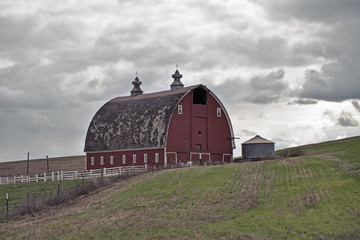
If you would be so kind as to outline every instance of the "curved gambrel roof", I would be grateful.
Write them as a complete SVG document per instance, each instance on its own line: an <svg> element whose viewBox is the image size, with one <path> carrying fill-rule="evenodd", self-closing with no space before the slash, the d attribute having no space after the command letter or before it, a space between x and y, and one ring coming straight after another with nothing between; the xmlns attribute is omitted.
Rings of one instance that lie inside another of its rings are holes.
<svg viewBox="0 0 360 240"><path fill-rule="evenodd" d="M173 113L179 102L191 91L196 88L201 87L205 89L215 97L224 110L228 121L232 138L233 132L229 117L225 109L219 99L208 89L200 84L173 90L139 95L114 98L102 106L94 116L89 126L86 137L84 152L107 151L146 148L165 147L169 124Z"/></svg>
<svg viewBox="0 0 360 240"><path fill-rule="evenodd" d="M102 106L94 116L89 126L85 142L85 152L98 151L105 151L125 149L132 149L158 147L164 147L166 143L166 137L170 119L179 101L190 91L203 85L196 85L174 90L141 95L130 97L132 96L114 98Z"/></svg>

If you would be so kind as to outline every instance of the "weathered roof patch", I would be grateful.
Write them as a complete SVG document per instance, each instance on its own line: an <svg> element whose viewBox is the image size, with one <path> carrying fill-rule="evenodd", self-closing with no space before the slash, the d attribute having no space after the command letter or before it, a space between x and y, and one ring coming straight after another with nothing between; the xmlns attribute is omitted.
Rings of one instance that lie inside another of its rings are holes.
<svg viewBox="0 0 360 240"><path fill-rule="evenodd" d="M88 129L86 138L84 151L88 152L95 151L104 151L124 149L130 149L156 147L164 147L166 143L166 138L167 130L172 114L178 103L189 91L203 85L196 85L179 89L135 96L120 97L112 99L99 109L93 118Z"/></svg>

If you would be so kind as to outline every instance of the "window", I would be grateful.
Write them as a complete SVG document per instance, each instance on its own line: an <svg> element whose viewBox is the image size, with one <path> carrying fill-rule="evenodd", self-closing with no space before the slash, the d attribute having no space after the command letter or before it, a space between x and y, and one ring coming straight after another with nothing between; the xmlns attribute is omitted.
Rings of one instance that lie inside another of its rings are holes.
<svg viewBox="0 0 360 240"><path fill-rule="evenodd" d="M197 144L195 145L196 151L201 151L201 144Z"/></svg>
<svg viewBox="0 0 360 240"><path fill-rule="evenodd" d="M114 157L112 156L110 156L110 164L113 165L114 163Z"/></svg>
<svg viewBox="0 0 360 240"><path fill-rule="evenodd" d="M135 165L136 161L136 154L133 154L133 162Z"/></svg>
<svg viewBox="0 0 360 240"><path fill-rule="evenodd" d="M126 164L126 155L122 155L122 163L125 164Z"/></svg>
<svg viewBox="0 0 360 240"><path fill-rule="evenodd" d="M147 154L144 154L144 163L147 163L147 156L148 158Z"/></svg>
<svg viewBox="0 0 360 240"><path fill-rule="evenodd" d="M103 165L104 165L104 157L102 155L100 159L100 164Z"/></svg>
<svg viewBox="0 0 360 240"><path fill-rule="evenodd" d="M183 112L183 110L182 105L178 105L178 114L182 114Z"/></svg>
<svg viewBox="0 0 360 240"><path fill-rule="evenodd" d="M200 87L193 90L193 104L196 104L207 105L207 91L204 89Z"/></svg>
<svg viewBox="0 0 360 240"><path fill-rule="evenodd" d="M93 167L94 163L94 157L91 157L91 164Z"/></svg>
<svg viewBox="0 0 360 240"><path fill-rule="evenodd" d="M158 163L159 161L159 154L157 153L155 153L155 162Z"/></svg>
<svg viewBox="0 0 360 240"><path fill-rule="evenodd" d="M217 117L221 117L221 108L217 108Z"/></svg>

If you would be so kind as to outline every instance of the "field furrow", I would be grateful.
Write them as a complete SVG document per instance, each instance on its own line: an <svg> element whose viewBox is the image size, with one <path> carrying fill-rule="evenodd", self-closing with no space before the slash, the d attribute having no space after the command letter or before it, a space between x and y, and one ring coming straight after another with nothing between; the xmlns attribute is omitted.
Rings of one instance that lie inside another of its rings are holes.
<svg viewBox="0 0 360 240"><path fill-rule="evenodd" d="M360 239L360 176L357 172L359 161L360 137L347 141L311 146L302 148L306 155L272 160L210 166L194 167L153 172L111 186L56 207L52 207L43 212L25 216L18 219L0 223L0 239L182 239L320 239Z"/></svg>

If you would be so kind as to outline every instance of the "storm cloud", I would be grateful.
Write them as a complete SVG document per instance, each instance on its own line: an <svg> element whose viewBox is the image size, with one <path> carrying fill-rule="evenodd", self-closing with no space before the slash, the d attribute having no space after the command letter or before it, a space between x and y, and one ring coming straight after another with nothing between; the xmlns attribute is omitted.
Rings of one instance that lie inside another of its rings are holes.
<svg viewBox="0 0 360 240"><path fill-rule="evenodd" d="M0 135L0 161L22 159L29 150L33 156L82 154L86 131L93 114L107 101L118 96L129 95L136 72L143 83L141 87L145 93L168 90L177 63L183 76L182 82L187 86L201 83L208 86L222 101L227 109L233 122L234 132L244 135L256 132L261 135L279 137L282 147L314 141L327 140L331 137L344 136L360 133L350 127L359 123L354 107L359 111L360 90L360 59L359 1L353 0L342 2L331 0L310 1L290 0L217 1L163 1L155 3L150 1L117 1L101 2L93 0L80 3L70 1L54 2L41 0L33 1L0 1ZM322 113L332 107L328 103L336 104L344 113L333 113L334 121ZM289 133L297 133L298 139Z"/></svg>
<svg viewBox="0 0 360 240"><path fill-rule="evenodd" d="M300 44L297 50L299 53L312 55L313 58L324 59L325 61L319 70L310 68L305 72L304 81L298 92L300 97L331 101L341 101L351 99L360 99L360 68L357 68L360 64L359 56L360 52L360 32L358 27L360 20L360 3L355 0L351 0L344 2L322 0L318 1L302 1L298 0L286 1L279 0L268 2L265 5L274 19L282 21L296 22L300 21L309 26L311 33L310 41Z"/></svg>
<svg viewBox="0 0 360 240"><path fill-rule="evenodd" d="M337 124L344 127L355 127L359 126L359 122L355 119L354 118L351 113L343 111L337 120Z"/></svg>
<svg viewBox="0 0 360 240"><path fill-rule="evenodd" d="M225 98L233 102L249 102L259 104L268 104L279 101L284 93L285 94L288 89L288 86L284 78L285 73L283 69L279 69L279 70L271 72L267 74L263 74L254 76L247 80L237 79L231 79L226 81L219 86L212 86L216 92L226 95Z"/></svg>
<svg viewBox="0 0 360 240"><path fill-rule="evenodd" d="M295 100L294 101L289 103L290 104L298 104L302 105L315 104L317 103L317 101L313 99L300 98Z"/></svg>
<svg viewBox="0 0 360 240"><path fill-rule="evenodd" d="M360 106L359 102L355 101L352 101L352 105L360 112Z"/></svg>

